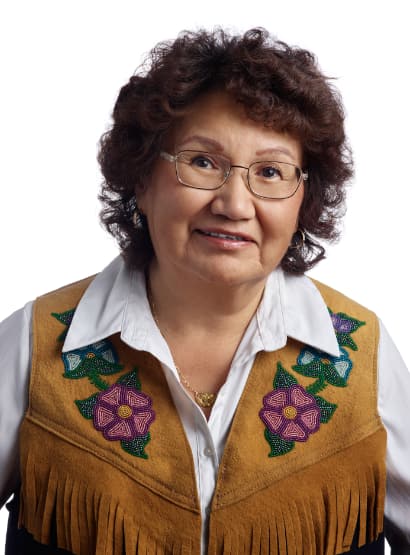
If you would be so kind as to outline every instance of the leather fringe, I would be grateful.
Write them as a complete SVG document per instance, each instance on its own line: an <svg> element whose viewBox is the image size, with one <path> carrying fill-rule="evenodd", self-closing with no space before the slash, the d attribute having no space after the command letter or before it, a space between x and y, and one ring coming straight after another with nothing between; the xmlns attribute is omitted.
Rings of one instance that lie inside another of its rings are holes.
<svg viewBox="0 0 410 555"><path fill-rule="evenodd" d="M218 555L333 555L343 553L351 548L355 532L358 531L358 545L361 546L376 539L383 529L384 483L384 466L382 462L362 467L347 481L345 475L323 487L309 490L309 497L305 498L297 492L292 496L280 486L268 488L257 496L259 508L252 504L252 498L245 500L249 507L235 506L215 510L211 515L209 554ZM173 537L153 538L148 529L140 527L124 510L111 495L90 490L86 483L74 481L68 476L60 476L58 468L52 466L46 470L36 465L33 455L29 452L26 461L21 497L19 525L24 526L40 543L49 544L56 540L57 546L78 555L87 555L94 553L101 555L169 554L176 555L193 555L192 543L187 540L182 544L178 539L178 531ZM263 496L278 496L277 505L267 514L263 512L264 501Z"/></svg>
<svg viewBox="0 0 410 555"><path fill-rule="evenodd" d="M268 487L263 495L279 497L278 502L269 515L260 514L264 504L260 491L258 497L259 511L249 499L249 506L239 509L232 514L232 506L215 511L211 516L209 554L216 555L234 555L241 554L264 555L332 555L340 554L351 550L355 534L358 534L358 548L375 540L383 530L384 494L385 475L383 461L360 469L350 480L346 480L346 476L341 476L340 483L332 482L322 488L318 487L312 496L312 489L308 498L287 492Z"/></svg>
<svg viewBox="0 0 410 555"><path fill-rule="evenodd" d="M159 539L152 537L149 530L142 528L125 513L123 509L111 495L90 490L86 483L75 481L67 476L61 476L58 469L52 466L45 471L36 465L32 454L28 452L27 463L24 469L20 499L19 527L23 526L40 543L64 549L76 555L133 555L138 554L151 555L192 555L191 541L179 542L177 536L170 538L164 537Z"/></svg>

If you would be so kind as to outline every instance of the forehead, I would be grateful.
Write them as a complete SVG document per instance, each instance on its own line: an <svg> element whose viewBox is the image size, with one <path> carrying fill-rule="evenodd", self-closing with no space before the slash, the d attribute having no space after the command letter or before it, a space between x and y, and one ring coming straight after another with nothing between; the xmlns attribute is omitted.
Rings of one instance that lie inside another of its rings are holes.
<svg viewBox="0 0 410 555"><path fill-rule="evenodd" d="M186 114L174 123L173 129L167 142L176 151L185 148L199 148L206 150L219 151L225 155L241 157L246 156L253 158L260 152L272 150L283 152L285 157L294 162L301 163L302 151L300 141L286 133L276 131L260 122L255 121L248 117L242 104L226 92L220 91L213 91L202 96L193 103Z"/></svg>

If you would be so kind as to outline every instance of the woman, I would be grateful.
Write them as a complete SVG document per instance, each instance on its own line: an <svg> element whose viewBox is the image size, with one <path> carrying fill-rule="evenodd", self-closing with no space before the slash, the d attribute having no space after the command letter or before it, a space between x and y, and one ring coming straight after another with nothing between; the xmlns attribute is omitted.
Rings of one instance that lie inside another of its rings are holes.
<svg viewBox="0 0 410 555"><path fill-rule="evenodd" d="M410 473L407 464L410 439L404 416L409 398L410 378L390 338L373 313L335 291L302 275L325 256L320 239L336 239L346 183L352 175L352 163L344 132L341 101L308 52L272 40L265 30L255 29L236 37L222 31L185 33L173 42L160 44L151 53L149 63L122 88L116 104L112 129L103 137L99 157L104 177L102 221L118 240L122 254L100 274L41 297L5 321L0 328L3 416L1 494L4 501L13 490L20 493L12 501L8 543L10 553L102 553L382 553L384 530L395 549L410 549ZM8 408L13 394L19 408L14 414ZM389 486L385 503L386 466ZM19 435L20 463L16 462Z"/></svg>

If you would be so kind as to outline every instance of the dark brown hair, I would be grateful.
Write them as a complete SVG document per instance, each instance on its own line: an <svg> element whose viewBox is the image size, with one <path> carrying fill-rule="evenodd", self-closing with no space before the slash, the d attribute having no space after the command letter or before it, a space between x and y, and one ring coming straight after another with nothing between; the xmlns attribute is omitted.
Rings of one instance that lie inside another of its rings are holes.
<svg viewBox="0 0 410 555"><path fill-rule="evenodd" d="M249 117L280 132L285 131L301 141L303 152L303 169L309 173L299 219L299 226L304 231L306 239L303 246L289 248L281 263L285 271L298 274L309 269L325 256L325 250L317 239L336 240L339 234L338 223L344 212L345 187L352 174L352 160L344 130L344 110L338 93L319 69L314 56L309 52L273 39L265 29L257 28L240 35L231 35L221 28L213 31L182 32L175 41L159 43L150 53L145 63L121 90L114 108L112 128L101 137L99 160L104 179L100 196L103 203L101 221L117 240L127 263L134 267L142 267L154 256L147 226L142 216L141 226L134 226L132 217L136 207L135 190L151 172L159 154L163 137L198 97L211 89L225 90L237 101L241 103Z"/></svg>

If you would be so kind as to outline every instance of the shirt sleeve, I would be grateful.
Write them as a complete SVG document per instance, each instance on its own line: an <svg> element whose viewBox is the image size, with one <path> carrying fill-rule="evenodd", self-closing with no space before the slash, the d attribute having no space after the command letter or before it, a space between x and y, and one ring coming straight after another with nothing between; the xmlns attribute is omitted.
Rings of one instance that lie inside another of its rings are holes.
<svg viewBox="0 0 410 555"><path fill-rule="evenodd" d="M410 553L410 433L409 418L410 396L410 374L402 358L382 322L380 322L380 332L378 372L378 408L380 416L387 432L387 456L386 460L387 472L387 492L385 508L386 525L386 534L392 549L393 555L396 544L399 550L395 553ZM407 547L405 551L400 551L404 543Z"/></svg>
<svg viewBox="0 0 410 555"><path fill-rule="evenodd" d="M0 324L0 458L0 509L17 486L19 481L18 446L18 438L19 428L25 413L28 402L28 390L31 355L31 329L32 303L30 302L23 308L15 312Z"/></svg>

